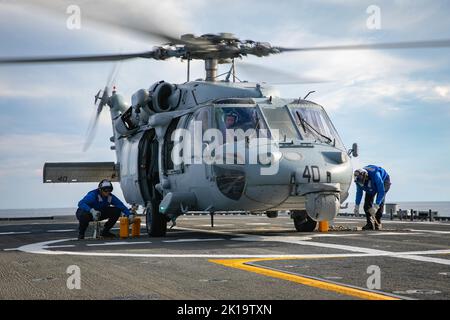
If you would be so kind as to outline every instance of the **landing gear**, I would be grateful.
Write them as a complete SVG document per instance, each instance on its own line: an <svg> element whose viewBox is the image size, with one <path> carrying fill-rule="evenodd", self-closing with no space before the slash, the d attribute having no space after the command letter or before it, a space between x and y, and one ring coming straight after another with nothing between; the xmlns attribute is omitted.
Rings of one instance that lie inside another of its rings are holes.
<svg viewBox="0 0 450 320"><path fill-rule="evenodd" d="M167 227L167 220L165 216L159 212L159 201L153 201L148 204L145 210L146 214L146 226L149 237L163 237L166 235Z"/></svg>
<svg viewBox="0 0 450 320"><path fill-rule="evenodd" d="M268 218L277 218L278 216L278 211L267 211L266 214Z"/></svg>
<svg viewBox="0 0 450 320"><path fill-rule="evenodd" d="M293 218L295 227L298 232L313 232L317 226L317 222L308 216L306 211L304 210L294 210L296 211L291 211L291 217Z"/></svg>

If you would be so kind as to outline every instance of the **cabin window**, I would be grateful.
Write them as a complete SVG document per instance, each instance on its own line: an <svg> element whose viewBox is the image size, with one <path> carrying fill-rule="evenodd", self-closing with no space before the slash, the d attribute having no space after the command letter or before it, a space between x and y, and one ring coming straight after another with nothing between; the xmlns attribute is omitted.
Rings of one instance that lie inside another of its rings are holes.
<svg viewBox="0 0 450 320"><path fill-rule="evenodd" d="M166 132L165 139L164 138L163 156L163 160L165 172L167 174L173 173L174 168L174 164L172 158L172 153L174 145L174 141L172 141L172 134L175 130L177 127L180 118L175 118L177 119L173 119Z"/></svg>

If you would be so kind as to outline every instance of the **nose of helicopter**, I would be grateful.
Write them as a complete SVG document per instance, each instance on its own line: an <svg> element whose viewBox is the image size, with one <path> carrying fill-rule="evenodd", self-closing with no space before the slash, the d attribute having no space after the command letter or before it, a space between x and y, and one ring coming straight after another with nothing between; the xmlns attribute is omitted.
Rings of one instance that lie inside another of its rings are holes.
<svg viewBox="0 0 450 320"><path fill-rule="evenodd" d="M270 165L249 165L245 166L246 181L245 196L255 201L266 203L276 210L306 210L311 217L316 220L331 220L337 215L341 203L346 200L352 177L352 168L350 160L346 153L331 146L318 145L293 148L292 147L280 148L272 153L270 157Z"/></svg>

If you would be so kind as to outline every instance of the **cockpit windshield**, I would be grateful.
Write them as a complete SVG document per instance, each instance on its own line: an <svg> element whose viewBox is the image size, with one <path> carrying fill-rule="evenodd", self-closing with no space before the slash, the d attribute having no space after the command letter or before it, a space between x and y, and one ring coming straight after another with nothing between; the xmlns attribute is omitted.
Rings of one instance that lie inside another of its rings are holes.
<svg viewBox="0 0 450 320"><path fill-rule="evenodd" d="M313 104L301 104L299 105L290 106L291 111L299 127L303 128L304 139L311 139L323 141L327 143L336 141L336 146L344 148L343 144L337 132L329 118L321 106Z"/></svg>
<svg viewBox="0 0 450 320"><path fill-rule="evenodd" d="M225 107L215 105L215 116L216 128L220 130L223 134L224 139L228 139L229 135L235 135L234 140L242 140L246 136L257 136L261 138L269 137L277 140L281 142L294 143L302 140L306 141L310 140L335 145L339 148L344 149L344 146L338 134L326 113L321 106L311 103L280 106L274 106L260 105L259 109L256 105L246 107L235 105L229 105ZM231 131L236 130L242 132L237 134ZM255 133L248 131L253 129Z"/></svg>
<svg viewBox="0 0 450 320"><path fill-rule="evenodd" d="M301 139L298 131L295 126L288 109L286 107L274 106L276 107L269 106L265 106L261 108L266 118L271 131L272 136L275 137L278 133L278 141L293 142Z"/></svg>

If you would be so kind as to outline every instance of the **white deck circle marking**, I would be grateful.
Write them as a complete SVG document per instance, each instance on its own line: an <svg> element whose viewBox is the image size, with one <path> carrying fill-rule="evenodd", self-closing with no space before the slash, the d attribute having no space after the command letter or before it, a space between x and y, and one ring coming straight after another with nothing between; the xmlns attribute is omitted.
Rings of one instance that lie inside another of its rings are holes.
<svg viewBox="0 0 450 320"><path fill-rule="evenodd" d="M432 230L413 229L409 229L409 231L420 232L430 233L441 234L450 234L450 231L446 231Z"/></svg>
<svg viewBox="0 0 450 320"><path fill-rule="evenodd" d="M147 241L144 241L140 242L109 242L94 244L87 244L86 246L90 247L97 246L111 246L124 245L128 245L145 244L150 244L153 242Z"/></svg>
<svg viewBox="0 0 450 320"><path fill-rule="evenodd" d="M1 235L10 235L25 234L29 234L32 232L3 232L1 233L0 234Z"/></svg>
<svg viewBox="0 0 450 320"><path fill-rule="evenodd" d="M59 245L55 246L46 246L46 249L50 249L65 248L72 248L76 246L74 245Z"/></svg>
<svg viewBox="0 0 450 320"><path fill-rule="evenodd" d="M271 255L255 254L250 255L240 254L154 254L132 253L96 252L62 251L50 251L51 245L64 242L77 240L73 238L48 241L21 246L16 250L29 253L53 255L69 255L86 256L109 257L139 257L150 258L154 257L163 258L220 258L224 259L249 258L295 258L300 259L329 258L373 257L391 257L446 265L450 265L450 260L423 256L422 255L450 254L450 250L436 250L403 252L392 252L367 248L309 241L293 237L271 236L267 237L259 236L251 236L251 241L276 242L281 242L301 245L334 249L355 252L344 254L304 254L300 255L290 254L275 254ZM228 233L214 231L215 234L224 234L231 235Z"/></svg>
<svg viewBox="0 0 450 320"><path fill-rule="evenodd" d="M414 222L409 220L388 220L388 217L383 217L382 220L382 224L404 224L425 225L450 225L447 223L439 222L419 221L415 220ZM357 223L363 223L365 220L365 218L345 218L339 217L334 220L334 221L339 223L342 221L347 221Z"/></svg>
<svg viewBox="0 0 450 320"><path fill-rule="evenodd" d="M227 240L223 238L209 238L211 239L206 238L204 239L186 239L168 240L164 240L161 242L168 243L181 243L198 242L203 242L214 241L218 241Z"/></svg>

